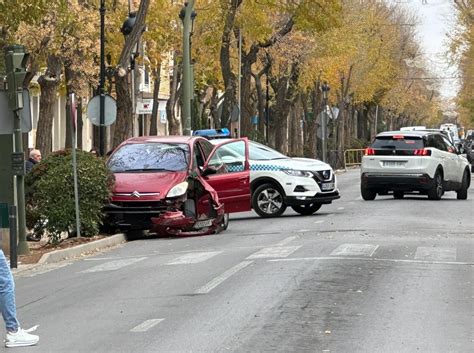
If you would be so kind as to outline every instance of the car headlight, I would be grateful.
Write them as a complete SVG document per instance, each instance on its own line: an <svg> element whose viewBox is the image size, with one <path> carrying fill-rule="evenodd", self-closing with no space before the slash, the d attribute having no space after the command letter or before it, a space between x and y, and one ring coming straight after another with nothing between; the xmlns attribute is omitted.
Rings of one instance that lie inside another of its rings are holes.
<svg viewBox="0 0 474 353"><path fill-rule="evenodd" d="M311 177L313 176L311 172L299 170L287 169L282 169L282 171L288 175L298 177Z"/></svg>
<svg viewBox="0 0 474 353"><path fill-rule="evenodd" d="M183 182L176 185L172 188L170 190L167 194L167 196L168 198L177 197L184 195L187 191L188 187L188 182Z"/></svg>

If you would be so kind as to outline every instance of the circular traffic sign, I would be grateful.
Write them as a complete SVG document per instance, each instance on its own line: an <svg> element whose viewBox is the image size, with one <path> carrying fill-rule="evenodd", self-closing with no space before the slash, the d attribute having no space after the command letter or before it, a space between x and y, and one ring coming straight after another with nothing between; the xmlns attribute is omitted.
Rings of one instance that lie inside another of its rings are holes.
<svg viewBox="0 0 474 353"><path fill-rule="evenodd" d="M109 95L105 95L104 106L104 121L103 126L108 126L115 122L117 114L117 108L115 99ZM100 121L100 94L92 98L89 102L87 108L87 116L93 125L97 126L101 126Z"/></svg>

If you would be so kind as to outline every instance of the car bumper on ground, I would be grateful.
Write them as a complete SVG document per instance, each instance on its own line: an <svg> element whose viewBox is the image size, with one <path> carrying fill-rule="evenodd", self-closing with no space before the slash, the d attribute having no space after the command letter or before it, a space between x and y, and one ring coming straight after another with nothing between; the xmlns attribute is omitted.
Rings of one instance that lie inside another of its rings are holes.
<svg viewBox="0 0 474 353"><path fill-rule="evenodd" d="M388 174L366 173L361 174L361 183L363 187L375 190L389 190L412 191L425 191L433 187L434 181L428 174Z"/></svg>
<svg viewBox="0 0 474 353"><path fill-rule="evenodd" d="M284 200L286 205L291 206L298 206L310 204L315 203L326 204L330 204L332 201L340 198L339 190L336 190L328 193L318 193L313 196L287 196Z"/></svg>

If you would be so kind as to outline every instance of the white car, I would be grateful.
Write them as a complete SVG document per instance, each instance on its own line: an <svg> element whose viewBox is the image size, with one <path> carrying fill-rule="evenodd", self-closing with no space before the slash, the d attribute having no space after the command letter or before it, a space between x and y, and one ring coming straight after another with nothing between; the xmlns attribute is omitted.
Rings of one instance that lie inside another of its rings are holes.
<svg viewBox="0 0 474 353"><path fill-rule="evenodd" d="M436 200L441 199L445 191L457 191L457 199L467 199L471 178L469 164L467 160L450 141L445 134L435 131L422 130L418 131L400 131L384 132L377 135L371 146L367 148L361 164L361 195L364 200L374 200L377 194L386 194L392 191L395 198L402 198L406 192L417 192L427 195L429 199Z"/></svg>
<svg viewBox="0 0 474 353"><path fill-rule="evenodd" d="M291 158L257 142L249 141L249 154L252 207L260 217L274 217L282 215L288 206L298 213L304 215L311 215L320 209L323 204L329 204L333 201L340 198L339 191L337 187L337 178L330 165L315 159L301 158ZM225 149L221 149L221 157L228 167L232 169L232 161L236 159L238 152L229 150L227 155L223 155ZM222 143L222 139L209 140L214 144Z"/></svg>

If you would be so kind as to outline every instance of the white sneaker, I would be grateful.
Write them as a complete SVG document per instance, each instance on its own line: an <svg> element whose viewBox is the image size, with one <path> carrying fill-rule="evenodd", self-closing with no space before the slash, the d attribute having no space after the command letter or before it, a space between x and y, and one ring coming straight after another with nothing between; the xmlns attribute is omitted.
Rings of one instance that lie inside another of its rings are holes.
<svg viewBox="0 0 474 353"><path fill-rule="evenodd" d="M31 346L37 344L39 340L39 336L30 334L29 332L35 331L38 326L35 326L27 330L25 330L19 327L17 332L7 332L6 337L5 346L10 348L11 347Z"/></svg>

